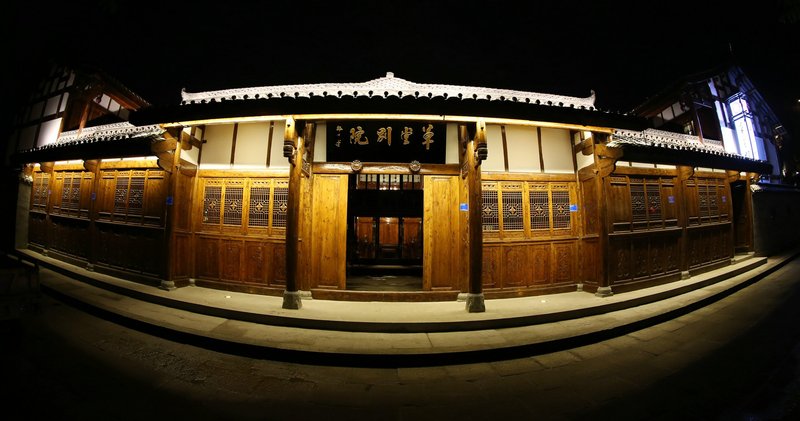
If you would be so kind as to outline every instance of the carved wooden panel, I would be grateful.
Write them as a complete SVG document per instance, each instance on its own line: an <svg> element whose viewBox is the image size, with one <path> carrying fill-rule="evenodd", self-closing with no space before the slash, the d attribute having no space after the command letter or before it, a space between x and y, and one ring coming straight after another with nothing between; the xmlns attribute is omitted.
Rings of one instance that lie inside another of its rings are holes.
<svg viewBox="0 0 800 421"><path fill-rule="evenodd" d="M733 255L733 240L731 236L730 224L720 224L702 227L704 226L690 228L688 231L689 264L690 268L696 267L728 259Z"/></svg>
<svg viewBox="0 0 800 421"><path fill-rule="evenodd" d="M490 245L484 245L482 253L482 283L484 288L498 288L501 286L502 274L500 271L500 254L502 250L500 246Z"/></svg>
<svg viewBox="0 0 800 421"><path fill-rule="evenodd" d="M531 267L527 264L531 260L528 255L528 247L516 245L514 246L506 246L502 247L503 261L503 286L511 288L518 287L522 287L526 286L530 278L528 274Z"/></svg>
<svg viewBox="0 0 800 421"><path fill-rule="evenodd" d="M330 288L344 288L345 284L346 250L347 187L348 175L316 174L314 178L312 213L312 231L315 235L312 239L311 252L306 261L299 261L299 265L311 265L311 285Z"/></svg>
<svg viewBox="0 0 800 421"><path fill-rule="evenodd" d="M424 182L424 209L423 284L425 289L457 288L461 262L461 250L459 236L453 234L459 232L459 190L458 177L438 176L426 176Z"/></svg>
<svg viewBox="0 0 800 421"><path fill-rule="evenodd" d="M679 271L680 231L656 232L649 235L615 235L610 241L610 252L611 260L608 264L609 270L609 276L612 284L619 284L637 280L643 280L675 273Z"/></svg>
<svg viewBox="0 0 800 421"><path fill-rule="evenodd" d="M528 262L530 270L530 274L529 285L548 285L551 281L551 275L552 271L551 266L552 259L551 258L551 245L546 243L547 244L538 244L531 247L531 256L532 260ZM573 264L570 260L569 264Z"/></svg>
<svg viewBox="0 0 800 421"><path fill-rule="evenodd" d="M243 242L240 240L229 240L223 239L221 242L220 259L221 257L221 270L220 277L222 280L239 281L241 278L243 247Z"/></svg>
<svg viewBox="0 0 800 421"><path fill-rule="evenodd" d="M553 270L553 274L552 278L554 282L558 284L565 283L575 283L576 281L573 268L576 261L576 255L573 243L558 243L553 245L553 255L555 264L552 266Z"/></svg>
<svg viewBox="0 0 800 421"><path fill-rule="evenodd" d="M246 241L244 248L245 255L244 274L243 279L245 282L260 283L267 283L268 259L268 249L265 243L254 241Z"/></svg>
<svg viewBox="0 0 800 421"><path fill-rule="evenodd" d="M269 284L272 286L285 286L286 280L286 248L284 243L270 243L271 247L271 261L270 259L271 267L271 275L269 279Z"/></svg>
<svg viewBox="0 0 800 421"><path fill-rule="evenodd" d="M582 241L579 265L580 276L579 280L585 283L594 285L599 284L599 271L600 267L599 262L599 239L593 238Z"/></svg>

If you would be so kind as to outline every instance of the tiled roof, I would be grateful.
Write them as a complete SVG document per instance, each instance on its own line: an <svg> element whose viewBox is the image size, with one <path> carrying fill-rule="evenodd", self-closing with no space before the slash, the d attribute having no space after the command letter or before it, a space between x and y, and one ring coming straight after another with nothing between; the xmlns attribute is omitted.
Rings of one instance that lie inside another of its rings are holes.
<svg viewBox="0 0 800 421"><path fill-rule="evenodd" d="M28 152L63 147L73 145L131 139L137 139L160 136L166 131L158 125L136 126L128 122L121 122L106 125L87 127L79 131L77 130L62 132L54 143L45 145L22 152Z"/></svg>
<svg viewBox="0 0 800 421"><path fill-rule="evenodd" d="M299 98L322 97L386 97L395 96L399 98L411 97L475 99L526 103L540 105L591 110L595 110L595 97L594 92L588 97L583 98L515 90L438 84L422 84L395 77L390 71L386 76L365 82L355 83L327 83L271 86L231 89L193 93L182 90L182 105L227 101L235 101L292 97Z"/></svg>
<svg viewBox="0 0 800 421"><path fill-rule="evenodd" d="M700 152L716 155L746 159L750 159L739 155L725 151L722 142L709 139L700 140L698 136L676 133L654 129L647 129L643 131L621 130L619 129L614 131L611 141L608 144L609 147L622 147L629 145L662 148Z"/></svg>

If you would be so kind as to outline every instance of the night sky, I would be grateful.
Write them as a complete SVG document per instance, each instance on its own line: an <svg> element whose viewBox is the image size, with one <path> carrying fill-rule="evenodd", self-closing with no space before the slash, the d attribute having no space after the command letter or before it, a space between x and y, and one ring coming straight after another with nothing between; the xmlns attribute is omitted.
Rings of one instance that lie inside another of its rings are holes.
<svg viewBox="0 0 800 421"><path fill-rule="evenodd" d="M599 109L626 112L666 85L692 73L708 69L733 57L745 70L783 118L800 115L800 0L764 0L742 4L728 1L614 2L557 2L381 1L359 2L308 1L262 2L244 7L230 1L192 3L81 0L47 5L30 1L17 4L12 15L12 78L7 79L3 89L17 97L47 59L84 61L99 66L154 105L177 105L182 87L192 91L298 83L361 82L384 76L389 71L412 82L472 85L587 97L595 89ZM44 16L39 12L56 7Z"/></svg>

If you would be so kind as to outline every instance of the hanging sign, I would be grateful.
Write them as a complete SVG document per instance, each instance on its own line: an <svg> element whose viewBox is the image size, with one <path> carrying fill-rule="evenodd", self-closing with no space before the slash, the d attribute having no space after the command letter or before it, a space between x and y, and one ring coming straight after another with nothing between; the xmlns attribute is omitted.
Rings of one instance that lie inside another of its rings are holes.
<svg viewBox="0 0 800 421"><path fill-rule="evenodd" d="M445 163L446 139L446 124L422 121L372 120L344 120L340 121L328 121L326 127L326 161L331 162L350 162L357 160L364 162L411 162L416 160L422 163Z"/></svg>

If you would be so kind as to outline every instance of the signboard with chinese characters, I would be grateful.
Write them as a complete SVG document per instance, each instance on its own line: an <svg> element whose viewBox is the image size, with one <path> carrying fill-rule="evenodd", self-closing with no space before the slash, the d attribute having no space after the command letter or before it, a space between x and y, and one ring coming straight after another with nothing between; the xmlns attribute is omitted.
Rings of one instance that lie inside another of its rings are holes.
<svg viewBox="0 0 800 421"><path fill-rule="evenodd" d="M357 160L364 162L398 162L407 163L415 160L421 163L445 163L446 139L446 124L420 121L372 120L327 121L327 162L350 162Z"/></svg>

